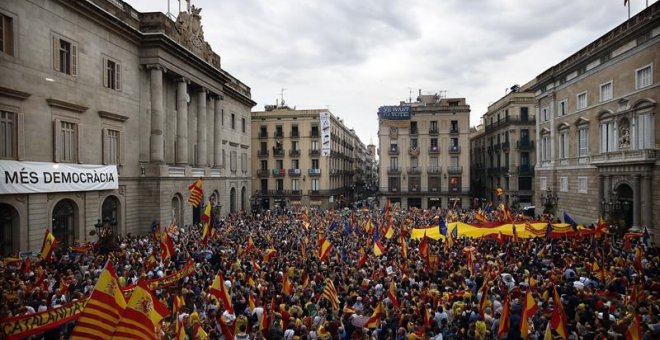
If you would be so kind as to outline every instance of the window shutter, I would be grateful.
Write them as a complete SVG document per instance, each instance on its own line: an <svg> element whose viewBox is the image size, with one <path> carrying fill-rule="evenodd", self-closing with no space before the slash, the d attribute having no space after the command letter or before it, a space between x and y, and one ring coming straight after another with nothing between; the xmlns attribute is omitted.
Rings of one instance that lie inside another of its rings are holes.
<svg viewBox="0 0 660 340"><path fill-rule="evenodd" d="M74 158L74 162L81 164L83 163L82 160L80 141L84 139L82 137L81 139L82 130L81 132L80 124L75 124L75 141L76 145L75 146L75 150L76 154Z"/></svg>
<svg viewBox="0 0 660 340"><path fill-rule="evenodd" d="M53 66L54 70L58 71L62 71L60 69L60 64L59 43L59 38L55 37L52 38L53 50Z"/></svg>
<svg viewBox="0 0 660 340"><path fill-rule="evenodd" d="M24 115L20 112L16 112L16 139L15 137L16 143L16 152L17 152L16 156L18 160L24 160L25 150L24 135L25 137L24 128Z"/></svg>
<svg viewBox="0 0 660 340"><path fill-rule="evenodd" d="M109 136L108 129L103 127L102 132L102 164L107 165L109 162Z"/></svg>
<svg viewBox="0 0 660 340"><path fill-rule="evenodd" d="M118 63L117 62L115 68L116 66L115 83L116 81L115 88L116 90L121 91L121 65Z"/></svg>
<svg viewBox="0 0 660 340"><path fill-rule="evenodd" d="M77 76L77 62L78 58L77 53L77 45L73 44L71 44L71 75L76 76Z"/></svg>
<svg viewBox="0 0 660 340"><path fill-rule="evenodd" d="M108 62L107 58L103 57L102 60L102 72L103 86L107 88L109 88L108 71Z"/></svg>
<svg viewBox="0 0 660 340"><path fill-rule="evenodd" d="M60 119L56 119L54 120L53 129L53 137L54 135L53 142L54 162L61 162L61 151L62 153L61 146L62 141L61 130L61 121Z"/></svg>

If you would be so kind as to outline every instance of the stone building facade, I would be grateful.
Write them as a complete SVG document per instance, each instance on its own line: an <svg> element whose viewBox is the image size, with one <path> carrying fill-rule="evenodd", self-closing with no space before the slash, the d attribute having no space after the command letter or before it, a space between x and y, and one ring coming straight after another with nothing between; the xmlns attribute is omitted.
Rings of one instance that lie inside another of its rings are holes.
<svg viewBox="0 0 660 340"><path fill-rule="evenodd" d="M254 197L260 209L271 209L276 206L310 206L326 209L348 204L353 197L352 193L355 189L355 145L360 142L354 131L346 127L341 119L326 110L320 109L293 109L285 105L267 105L265 111L252 111L252 160ZM327 114L327 125L322 127L323 121L320 117Z"/></svg>
<svg viewBox="0 0 660 340"><path fill-rule="evenodd" d="M536 77L534 88L537 101L536 139L537 143L535 189L541 192L535 196L536 206L542 206L548 196L559 198L554 207L558 215L565 211L572 215L578 222L591 223L601 214L625 226L646 227L653 231L657 242L660 214L660 170L658 166L657 149L660 144L660 121L656 116L660 99L660 2L654 4Z"/></svg>
<svg viewBox="0 0 660 340"><path fill-rule="evenodd" d="M470 207L469 117L470 109L464 98L442 98L438 95L422 95L421 90L416 102L402 102L397 106L384 106L379 109L379 157L379 186L381 206L388 198L393 204L398 203L404 208L415 208L428 209L434 207Z"/></svg>
<svg viewBox="0 0 660 340"><path fill-rule="evenodd" d="M217 217L246 207L250 192L250 109L255 104L251 99L250 88L221 68L220 59L205 40L201 26L201 9L193 7L172 20L162 13L141 13L119 0L31 0L2 2L0 12L3 17L3 48L0 54L0 137L0 162L42 162L57 169L59 163L69 166L107 165L117 170L119 177L117 189L68 192L41 191L9 195L0 188L0 222L2 253L39 249L46 228L51 228L59 242L68 245L78 241L95 241L97 237L89 235L99 221L106 222L118 233L135 233L148 231L153 220L168 225L174 220L181 226L197 221L199 209L193 209L187 202L189 195L188 186L197 178L203 178L204 202L212 196Z"/></svg>

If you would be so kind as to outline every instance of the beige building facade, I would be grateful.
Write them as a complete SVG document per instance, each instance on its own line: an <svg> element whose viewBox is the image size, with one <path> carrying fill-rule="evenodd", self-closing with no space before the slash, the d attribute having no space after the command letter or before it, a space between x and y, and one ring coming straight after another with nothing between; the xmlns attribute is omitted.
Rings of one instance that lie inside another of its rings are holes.
<svg viewBox="0 0 660 340"><path fill-rule="evenodd" d="M404 208L414 208L428 209L434 207L445 207L449 206L470 207L469 118L470 108L464 98L442 98L438 95L422 95L420 90L420 94L415 102L402 102L397 106L384 106L379 109L379 142L378 153L379 167L378 171L380 199L381 206L388 198L393 204L398 203Z"/></svg>
<svg viewBox="0 0 660 340"><path fill-rule="evenodd" d="M529 84L522 87L516 86L512 87L506 95L488 107L487 113L482 116L482 124L472 130L470 136L471 150L472 190L474 197L479 199L481 204L488 202L496 202L501 198L513 206L529 206L533 204L533 182L535 159L534 143L535 133L535 106L536 102L534 92L529 89ZM495 191L498 187L505 190L503 197L497 197Z"/></svg>
<svg viewBox="0 0 660 340"><path fill-rule="evenodd" d="M264 111L252 111L252 168L254 172L252 179L254 202L262 211L276 207L303 206L319 207L324 209L340 207L349 203L353 196L355 169L355 146L358 141L354 131L346 127L341 119L326 110L320 109L311 109L307 110L293 109L285 105L267 105Z"/></svg>
<svg viewBox="0 0 660 340"><path fill-rule="evenodd" d="M188 186L197 178L203 178L204 202L212 196L217 216L245 208L250 195L250 109L255 104L250 98L250 88L221 68L220 58L204 40L200 9L193 7L179 14L175 22L162 13L140 13L122 1L89 0L67 1L28 0L3 2L0 6L3 37L0 61L0 165L16 162L41 162L54 169L63 166L74 169L97 165L107 166L118 171L118 183L113 190L96 190L92 188L70 192L44 190L35 192L13 193L0 189L0 233L3 255L18 251L39 250L46 228L51 228L60 244L70 245L77 241L95 241L97 237L89 235L99 220L108 223L118 233L138 233L148 231L153 220L168 225L173 219L181 226L197 221L199 211L188 204Z"/></svg>
<svg viewBox="0 0 660 340"><path fill-rule="evenodd" d="M657 242L660 214L660 171L657 150L660 143L660 122L657 116L660 91L660 3L656 3L536 77L535 92L538 101L536 127L537 148L535 174L536 205L553 209L559 214L566 211L579 222L591 223L601 214L613 222L630 227L648 227L654 234ZM556 203L554 207L546 203Z"/></svg>

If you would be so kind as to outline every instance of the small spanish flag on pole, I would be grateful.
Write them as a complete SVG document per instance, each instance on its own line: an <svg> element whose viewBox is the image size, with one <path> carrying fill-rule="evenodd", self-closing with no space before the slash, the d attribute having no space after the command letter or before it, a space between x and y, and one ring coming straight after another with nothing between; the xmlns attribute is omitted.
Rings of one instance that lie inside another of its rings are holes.
<svg viewBox="0 0 660 340"><path fill-rule="evenodd" d="M55 238L50 229L47 229L46 232L40 253L41 257L44 261L48 262L50 261L50 257L52 253L56 246L57 242Z"/></svg>

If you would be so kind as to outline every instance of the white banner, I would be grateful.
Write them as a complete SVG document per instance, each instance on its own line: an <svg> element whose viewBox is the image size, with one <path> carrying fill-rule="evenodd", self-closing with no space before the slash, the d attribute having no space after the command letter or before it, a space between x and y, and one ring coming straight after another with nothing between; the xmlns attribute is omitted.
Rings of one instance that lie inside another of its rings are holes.
<svg viewBox="0 0 660 340"><path fill-rule="evenodd" d="M330 113L326 111L320 113L321 137L321 156L330 156L331 152L331 141L330 118Z"/></svg>
<svg viewBox="0 0 660 340"><path fill-rule="evenodd" d="M56 192L107 190L118 189L118 175L116 165L91 165L60 163L32 162L25 162L6 160L0 160L0 194L22 194Z"/></svg>

